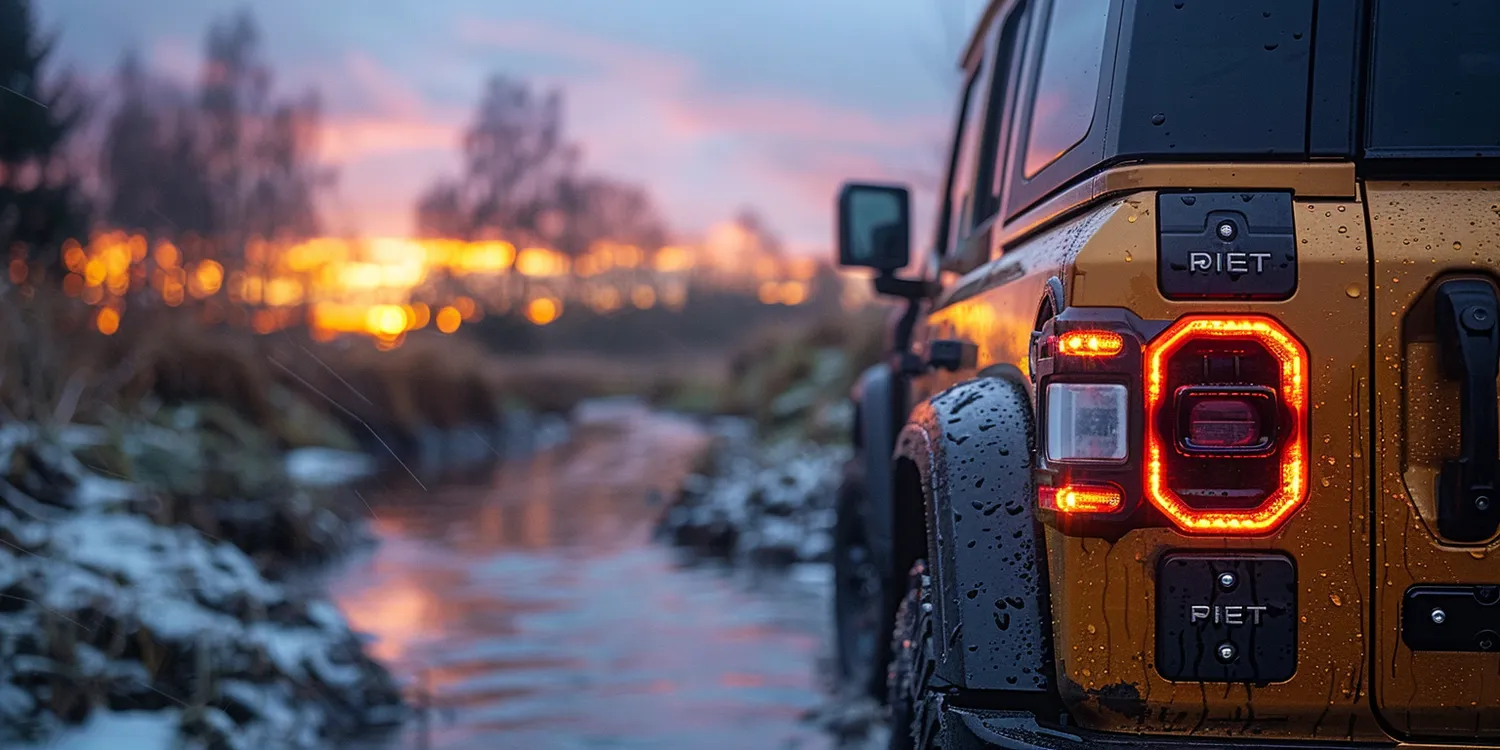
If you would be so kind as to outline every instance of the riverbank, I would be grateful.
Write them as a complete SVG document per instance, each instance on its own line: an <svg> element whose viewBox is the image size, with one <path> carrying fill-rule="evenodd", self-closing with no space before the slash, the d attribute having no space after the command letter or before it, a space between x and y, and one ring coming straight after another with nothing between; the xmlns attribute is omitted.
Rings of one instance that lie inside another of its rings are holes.
<svg viewBox="0 0 1500 750"><path fill-rule="evenodd" d="M328 598L292 591L280 578L300 561L327 558L360 542L360 518L331 492L327 478L339 471L345 479L363 472L368 462L360 455L326 450L282 452L207 407L177 407L147 420L54 429L14 422L0 427L0 678L0 743L98 747L120 747L122 731L203 748L320 748L399 723L407 713L397 686L385 668L367 656L360 639Z"/></svg>

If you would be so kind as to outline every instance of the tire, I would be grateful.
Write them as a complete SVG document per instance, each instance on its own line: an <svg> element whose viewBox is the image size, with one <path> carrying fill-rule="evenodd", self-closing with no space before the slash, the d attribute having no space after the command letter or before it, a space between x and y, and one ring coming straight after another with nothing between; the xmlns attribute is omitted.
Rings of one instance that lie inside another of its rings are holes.
<svg viewBox="0 0 1500 750"><path fill-rule="evenodd" d="M834 633L840 686L879 701L885 698L888 628L891 621L887 606L889 585L876 564L867 539L863 460L857 455L846 464L837 497L833 555L835 587L834 598Z"/></svg>
<svg viewBox="0 0 1500 750"><path fill-rule="evenodd" d="M919 560L912 568L906 594L897 610L891 645L892 659L888 673L890 750L941 750L941 740L937 694L934 688L935 661L932 638L930 579L926 572L925 562Z"/></svg>

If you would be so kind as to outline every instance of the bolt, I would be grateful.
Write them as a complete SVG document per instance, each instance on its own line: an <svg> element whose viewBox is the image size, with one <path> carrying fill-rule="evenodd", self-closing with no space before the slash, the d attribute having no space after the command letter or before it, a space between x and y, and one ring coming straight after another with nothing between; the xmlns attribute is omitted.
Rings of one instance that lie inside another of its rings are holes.
<svg viewBox="0 0 1500 750"><path fill-rule="evenodd" d="M932 612L933 608L932 603L928 602L924 602L922 605L922 609L924 613L928 613Z"/></svg>
<svg viewBox="0 0 1500 750"><path fill-rule="evenodd" d="M1493 317L1488 309L1478 306L1472 306L1463 311L1461 320L1466 329L1476 332L1482 332L1490 330L1495 324Z"/></svg>
<svg viewBox="0 0 1500 750"><path fill-rule="evenodd" d="M1485 495L1480 495L1475 498L1473 502L1475 508L1481 512L1489 510L1491 506L1491 501L1489 497Z"/></svg>
<svg viewBox="0 0 1500 750"><path fill-rule="evenodd" d="M1234 661L1237 655L1237 649L1233 643L1225 642L1219 645L1216 650L1218 658L1221 662L1228 663Z"/></svg>
<svg viewBox="0 0 1500 750"><path fill-rule="evenodd" d="M1442 625L1446 619L1446 613L1440 608L1434 608L1430 614L1431 619L1434 624Z"/></svg>
<svg viewBox="0 0 1500 750"><path fill-rule="evenodd" d="M1237 232L1235 225L1231 222L1226 220L1219 223L1216 229L1217 234L1222 240L1227 241L1231 240L1236 236Z"/></svg>
<svg viewBox="0 0 1500 750"><path fill-rule="evenodd" d="M1226 591L1231 590L1237 585L1237 576L1232 572L1226 571L1219 574L1217 581L1220 587Z"/></svg>

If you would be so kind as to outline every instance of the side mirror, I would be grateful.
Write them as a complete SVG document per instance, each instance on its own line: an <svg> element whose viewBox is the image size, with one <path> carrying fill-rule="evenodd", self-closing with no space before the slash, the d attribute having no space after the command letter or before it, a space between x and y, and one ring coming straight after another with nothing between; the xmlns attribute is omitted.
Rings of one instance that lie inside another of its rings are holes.
<svg viewBox="0 0 1500 750"><path fill-rule="evenodd" d="M905 268L910 258L910 192L905 186L845 183L838 193L837 235L840 266L873 268L885 274Z"/></svg>

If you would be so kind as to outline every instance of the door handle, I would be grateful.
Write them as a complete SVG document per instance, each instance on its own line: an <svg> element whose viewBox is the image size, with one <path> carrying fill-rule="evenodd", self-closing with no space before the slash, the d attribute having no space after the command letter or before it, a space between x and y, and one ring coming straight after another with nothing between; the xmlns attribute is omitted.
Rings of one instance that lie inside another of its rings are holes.
<svg viewBox="0 0 1500 750"><path fill-rule="evenodd" d="M1460 456L1444 462L1438 478L1438 530L1444 537L1457 542L1479 542L1493 537L1500 526L1500 495L1495 484L1500 450L1500 427L1497 423L1497 369L1500 365L1500 302L1491 283L1473 279L1456 279L1442 283L1436 291L1436 328L1446 376L1461 381Z"/></svg>

